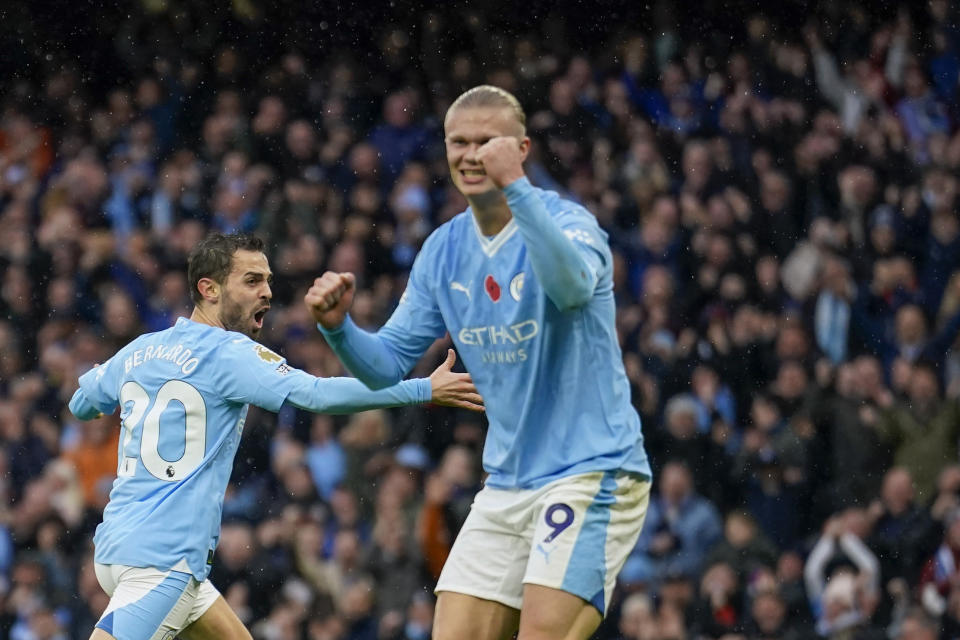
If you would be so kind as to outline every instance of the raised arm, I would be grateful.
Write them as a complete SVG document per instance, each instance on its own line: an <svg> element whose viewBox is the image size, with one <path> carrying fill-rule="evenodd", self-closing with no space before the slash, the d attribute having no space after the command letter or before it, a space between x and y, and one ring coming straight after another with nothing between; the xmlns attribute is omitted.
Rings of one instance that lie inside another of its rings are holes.
<svg viewBox="0 0 960 640"><path fill-rule="evenodd" d="M954 342L960 330L960 311L953 315L935 335L930 340L923 348L923 356L936 360L940 358L950 347Z"/></svg>
<svg viewBox="0 0 960 640"><path fill-rule="evenodd" d="M577 228L564 230L556 219L552 217L528 180L524 177L508 185L504 190L509 205L530 257L531 264L539 282L548 296L560 310L567 310L582 306L590 300L596 287L603 264L596 238L586 230Z"/></svg>
<svg viewBox="0 0 960 640"><path fill-rule="evenodd" d="M371 389L381 389L399 383L416 362L419 356L413 357L408 353L404 353L399 346L378 333L372 333L357 327L350 317L346 316L343 323L337 328L328 330L321 324L316 325L330 346L349 371Z"/></svg>
<svg viewBox="0 0 960 640"><path fill-rule="evenodd" d="M829 529L832 524L828 523L828 529L818 540L811 551L804 569L804 580L808 597L812 603L819 603L826 585L826 578L825 573L826 567L836 548L834 529Z"/></svg>
<svg viewBox="0 0 960 640"><path fill-rule="evenodd" d="M844 96L846 92L846 86L838 71L836 61L834 57L822 42L816 28L809 27L803 32L808 43L814 65L816 82L819 89L826 99L832 103L836 109L840 110L843 106Z"/></svg>
<svg viewBox="0 0 960 640"><path fill-rule="evenodd" d="M491 139L478 149L477 156L488 176L502 189L523 239L538 281L554 304L561 310L569 310L586 304L592 296L599 279L599 272L604 267L605 254L597 233L586 223L563 228L558 220L550 214L535 190L522 172L522 153L515 137L502 136Z"/></svg>
<svg viewBox="0 0 960 640"><path fill-rule="evenodd" d="M876 556L858 536L850 532L845 532L839 538L839 546L858 568L860 578L875 594L879 589L879 583L880 569L879 562Z"/></svg>
<svg viewBox="0 0 960 640"><path fill-rule="evenodd" d="M396 310L383 328L374 334L356 326L347 313L352 302L355 285L353 274L328 272L317 279L305 297L305 302L330 346L350 372L370 388L379 389L398 383L406 375L431 344L446 331L443 320L426 283L429 276L425 272L423 250L414 263L406 289Z"/></svg>

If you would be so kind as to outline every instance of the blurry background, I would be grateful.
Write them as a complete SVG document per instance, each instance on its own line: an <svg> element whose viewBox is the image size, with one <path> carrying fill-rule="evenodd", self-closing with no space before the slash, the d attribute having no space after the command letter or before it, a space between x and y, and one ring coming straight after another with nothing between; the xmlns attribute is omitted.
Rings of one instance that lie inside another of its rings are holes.
<svg viewBox="0 0 960 640"><path fill-rule="evenodd" d="M574 197L595 213L614 247L619 336L657 480L645 531L624 569L612 610L596 638L954 638L960 631L960 405L960 223L958 217L960 31L955 2L782 1L759 13L754 2L642 3L452 2L441 7L381 1L358 8L329 3L145 0L116 3L6 3L0 10L0 579L0 636L19 639L86 638L107 601L93 576L90 543L116 469L117 415L81 425L65 409L79 375L142 332L164 328L191 310L184 272L188 249L210 229L254 231L265 238L277 282L263 342L314 375L344 374L301 304L306 286L326 269L356 272L360 288L352 314L360 326L377 327L390 315L423 238L467 205L448 180L441 131L445 108L464 89L486 81L514 92L525 106L534 147L526 170L535 184ZM342 417L251 410L225 504L223 533L211 578L259 639L417 640L428 637L434 603L431 588L482 478L479 462L486 425L476 416L427 406ZM414 373L429 373L447 344L439 342Z"/></svg>

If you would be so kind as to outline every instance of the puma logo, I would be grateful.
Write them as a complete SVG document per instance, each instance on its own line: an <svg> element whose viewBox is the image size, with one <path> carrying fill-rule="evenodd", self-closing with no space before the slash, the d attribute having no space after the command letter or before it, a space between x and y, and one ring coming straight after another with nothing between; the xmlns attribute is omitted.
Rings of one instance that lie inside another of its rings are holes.
<svg viewBox="0 0 960 640"><path fill-rule="evenodd" d="M450 281L450 289L454 291L459 291L463 293L467 296L468 300L471 299L471 294L468 288L462 284L456 281Z"/></svg>
<svg viewBox="0 0 960 640"><path fill-rule="evenodd" d="M545 563L549 565L549 559L553 549L548 550L544 547L542 543L537 543L536 550L541 553L544 557Z"/></svg>

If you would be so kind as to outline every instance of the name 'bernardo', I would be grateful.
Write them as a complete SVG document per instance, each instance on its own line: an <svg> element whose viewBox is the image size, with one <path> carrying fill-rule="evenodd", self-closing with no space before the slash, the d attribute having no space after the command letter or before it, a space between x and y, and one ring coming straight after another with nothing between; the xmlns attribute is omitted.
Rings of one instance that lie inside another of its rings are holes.
<svg viewBox="0 0 960 640"><path fill-rule="evenodd" d="M142 349L136 350L124 360L124 369L126 373L146 362L153 360L163 360L175 363L184 375L188 375L195 370L199 363L199 358L192 357L192 351L184 348L181 343L174 346L162 345L150 345Z"/></svg>

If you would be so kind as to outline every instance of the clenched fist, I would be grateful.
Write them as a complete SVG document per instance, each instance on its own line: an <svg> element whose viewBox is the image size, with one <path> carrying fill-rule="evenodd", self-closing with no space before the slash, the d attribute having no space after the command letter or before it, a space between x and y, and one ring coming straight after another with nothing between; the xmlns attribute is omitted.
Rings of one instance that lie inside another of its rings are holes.
<svg viewBox="0 0 960 640"><path fill-rule="evenodd" d="M351 273L339 273L328 271L315 281L305 296L304 301L317 323L329 330L336 329L342 325L351 306L355 290L355 276Z"/></svg>
<svg viewBox="0 0 960 640"><path fill-rule="evenodd" d="M503 188L524 176L522 164L524 157L521 141L514 137L500 136L491 139L476 150L476 158L482 165L486 174L498 188Z"/></svg>

